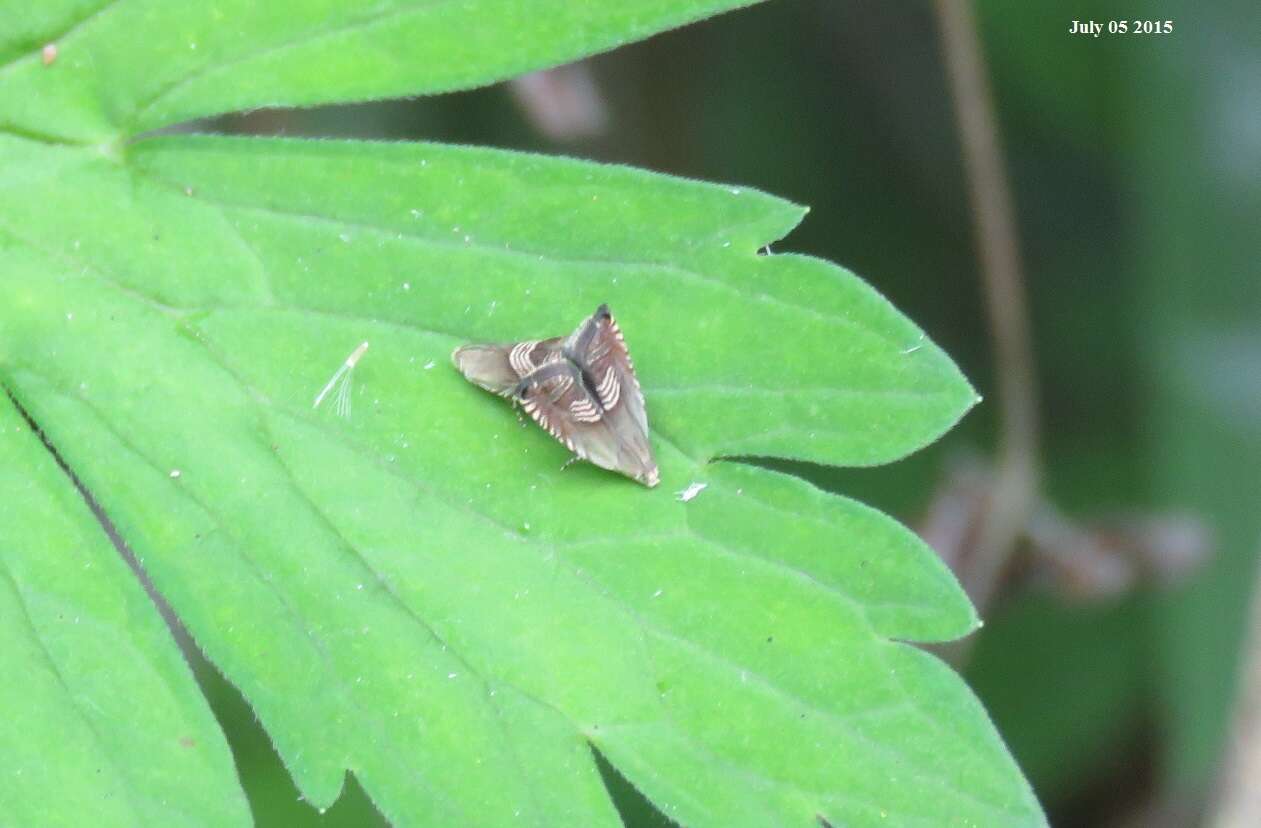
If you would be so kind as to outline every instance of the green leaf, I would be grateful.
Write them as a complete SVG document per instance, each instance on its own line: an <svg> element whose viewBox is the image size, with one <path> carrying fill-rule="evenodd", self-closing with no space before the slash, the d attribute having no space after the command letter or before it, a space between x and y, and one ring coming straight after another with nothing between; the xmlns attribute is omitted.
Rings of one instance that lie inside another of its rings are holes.
<svg viewBox="0 0 1261 828"><path fill-rule="evenodd" d="M975 395L948 358L873 290L844 269L804 256L757 254L800 221L802 209L757 192L560 159L420 144L130 136L177 119L266 103L299 104L454 88L594 50L733 3L529 4L472 0L351 12L285 4L170 11L165 4L117 0L86 18L60 7L5 45L13 55L55 38L59 57L47 68L27 53L0 71L0 270L0 378L107 512L158 590L211 659L251 702L306 799L327 807L350 771L395 824L619 825L592 753L593 747L669 816L688 826L908 822L1040 823L1039 807L978 704L951 670L903 641L948 641L976 627L973 611L948 570L915 536L882 514L784 475L720 458L770 456L839 464L887 463L932 441L973 405ZM537 428L521 428L508 405L463 381L447 360L457 343L563 334L605 300L619 316L643 383L664 485L652 491L588 465L559 471L567 452ZM354 373L353 416L345 420L310 401L359 342L372 344ZM672 494L696 481L708 487L686 504Z"/></svg>
<svg viewBox="0 0 1261 828"><path fill-rule="evenodd" d="M443 92L477 86L600 51L718 12L747 4L753 0L495 0L379 0L373 2L220 0L210 3L172 3L161 0L58 0L33 5L21 0L0 0L0 20L24 22L0 35L0 93L0 126L15 132L95 144L198 117L273 105L297 106ZM47 42L57 45L57 61L45 67L39 48Z"/></svg>
<svg viewBox="0 0 1261 828"><path fill-rule="evenodd" d="M0 754L5 757L0 779L0 812L7 824L80 826L89 813L95 825L243 825L250 819L223 737L156 608L102 533L79 494L5 396L0 398L0 640L7 680L0 684Z"/></svg>

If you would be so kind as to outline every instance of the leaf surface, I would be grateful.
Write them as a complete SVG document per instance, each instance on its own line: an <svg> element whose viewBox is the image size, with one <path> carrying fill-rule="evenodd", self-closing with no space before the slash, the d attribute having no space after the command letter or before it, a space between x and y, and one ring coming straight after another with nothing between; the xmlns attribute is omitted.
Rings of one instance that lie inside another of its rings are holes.
<svg viewBox="0 0 1261 828"><path fill-rule="evenodd" d="M0 20L20 22L0 38L0 112L0 125L16 132L84 143L102 143L198 117L267 106L298 106L435 93L474 87L611 48L702 17L748 4L753 0L487 0L372 0L368 2L219 0L203 3L172 3L165 0L53 0L33 5L22 0L0 0ZM57 46L56 62L44 66L41 48L47 42Z"/></svg>
<svg viewBox="0 0 1261 828"><path fill-rule="evenodd" d="M93 825L249 825L249 814L224 738L156 608L102 533L84 501L6 396L0 396L0 646L8 679L0 683L0 755L5 756L0 778L0 813L7 824L75 826L91 813Z"/></svg>
<svg viewBox="0 0 1261 828"><path fill-rule="evenodd" d="M974 403L974 393L947 357L870 287L840 267L803 256L758 254L801 220L802 209L758 192L561 159L423 144L131 136L184 118L270 103L302 104L457 88L563 59L732 5L708 2L556 3L463 2L343 4L216 3L175 13L164 3L54 4L0 46L12 55L0 79L0 290L0 378L111 517L155 585L208 655L253 705L305 797L321 808L334 801L349 770L395 824L619 825L591 752L594 747L671 817L686 825L917 823L1037 824L1039 808L978 704L953 672L901 640L944 641L970 632L977 619L951 574L915 536L880 513L792 478L721 458L771 456L838 464L887 463L934 440ZM453 371L448 355L458 343L563 335L603 301L618 315L644 388L663 484L653 491L586 465L561 471L564 449ZM372 345L356 369L348 420L311 400L361 341ZM58 59L46 67L28 51L45 39L59 43ZM673 495L696 481L708 486L687 504Z"/></svg>

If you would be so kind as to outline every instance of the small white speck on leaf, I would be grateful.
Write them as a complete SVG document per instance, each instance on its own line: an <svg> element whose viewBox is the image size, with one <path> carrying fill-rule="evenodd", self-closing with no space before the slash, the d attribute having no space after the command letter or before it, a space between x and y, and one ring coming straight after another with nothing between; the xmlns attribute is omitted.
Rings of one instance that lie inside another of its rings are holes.
<svg viewBox="0 0 1261 828"><path fill-rule="evenodd" d="M49 66L57 59L58 53L58 46L54 43L48 43L41 49L41 57L44 66Z"/></svg>
<svg viewBox="0 0 1261 828"><path fill-rule="evenodd" d="M652 597L655 598L660 596L664 593L662 589L657 589L654 593Z"/></svg>
<svg viewBox="0 0 1261 828"><path fill-rule="evenodd" d="M687 488L676 493L676 499L682 502L689 502L698 496L708 485L706 483L693 482Z"/></svg>
<svg viewBox="0 0 1261 828"><path fill-rule="evenodd" d="M453 672L448 674L448 679L453 679L457 677L458 675L459 674Z"/></svg>
<svg viewBox="0 0 1261 828"><path fill-rule="evenodd" d="M169 473L169 477L173 479L177 479L181 477L182 472L178 469L172 469Z"/></svg>
<svg viewBox="0 0 1261 828"><path fill-rule="evenodd" d="M429 360L423 367L424 370L430 370L435 367L436 364L434 360Z"/></svg>
<svg viewBox="0 0 1261 828"><path fill-rule="evenodd" d="M402 285L402 289L405 291L409 291L411 287L411 286L409 282L404 282Z"/></svg>
<svg viewBox="0 0 1261 828"><path fill-rule="evenodd" d="M921 333L918 342L914 345L901 351L902 355L909 355L919 350L923 347L923 343L925 339L925 335Z"/></svg>

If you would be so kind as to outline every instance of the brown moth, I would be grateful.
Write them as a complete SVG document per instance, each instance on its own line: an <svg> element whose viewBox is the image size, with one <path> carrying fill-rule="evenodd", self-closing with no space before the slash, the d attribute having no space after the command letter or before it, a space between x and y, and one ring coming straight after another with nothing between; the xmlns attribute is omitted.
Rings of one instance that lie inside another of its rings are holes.
<svg viewBox="0 0 1261 828"><path fill-rule="evenodd" d="M621 332L606 305L602 305L569 336L504 344L471 344L458 347L451 356L456 367L471 383L521 404L533 420L579 457L596 465L623 474L651 487L659 484L659 473L650 443L644 399Z"/></svg>

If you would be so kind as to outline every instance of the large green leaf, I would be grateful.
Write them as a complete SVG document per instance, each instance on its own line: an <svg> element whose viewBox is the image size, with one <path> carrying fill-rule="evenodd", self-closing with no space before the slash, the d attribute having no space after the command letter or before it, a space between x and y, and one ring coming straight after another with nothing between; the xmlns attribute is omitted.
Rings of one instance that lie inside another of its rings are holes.
<svg viewBox="0 0 1261 828"><path fill-rule="evenodd" d="M951 575L911 533L879 513L786 476L718 458L759 454L841 464L885 463L934 440L974 402L974 394L947 357L867 285L838 267L806 257L756 254L795 225L803 211L764 194L566 160L442 146L179 137L126 140L136 131L231 107L429 91L477 82L593 49L734 3L429 3L396 12L387 3L343 20L313 4L169 11L166 4L116 0L83 22L64 8L5 45L16 58L0 75L0 228L0 378L98 500L192 636L253 705L305 796L319 807L334 801L350 769L389 819L404 824L618 825L591 752L593 747L670 816L689 826L897 822L1009 824L1042 820L1027 786L966 686L936 659L898 640L941 641L970 632L976 617ZM459 341L564 334L603 300L619 315L645 388L664 485L653 491L586 465L561 471L564 449L452 370L447 355ZM311 408L311 399L356 343L372 344L356 371L353 417ZM28 51L66 27L55 63L45 68ZM709 486L688 503L671 494L695 481ZM196 42L198 56L177 59L159 50ZM401 49L398 39L423 33L426 49ZM477 28L474 52L456 41Z"/></svg>
<svg viewBox="0 0 1261 828"><path fill-rule="evenodd" d="M56 0L32 4L24 0L0 0L0 61L10 61L0 68L0 126L26 134L95 144L197 117L269 105L304 105L441 92L479 85L612 47L754 0L373 0L369 2L224 0L201 3L176 3L165 0ZM52 65L43 65L41 46L55 43L58 57Z"/></svg>
<svg viewBox="0 0 1261 828"><path fill-rule="evenodd" d="M0 683L0 821L12 825L78 826L90 815L96 825L228 825L245 823L249 814L224 739L155 607L101 531L83 499L6 397L0 394L0 647L6 679Z"/></svg>

